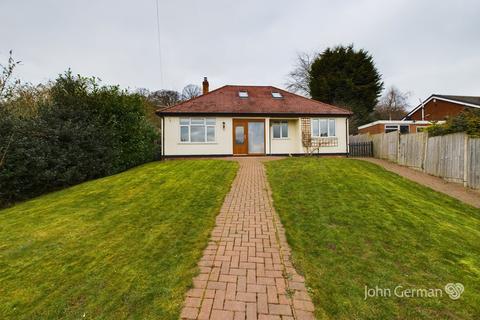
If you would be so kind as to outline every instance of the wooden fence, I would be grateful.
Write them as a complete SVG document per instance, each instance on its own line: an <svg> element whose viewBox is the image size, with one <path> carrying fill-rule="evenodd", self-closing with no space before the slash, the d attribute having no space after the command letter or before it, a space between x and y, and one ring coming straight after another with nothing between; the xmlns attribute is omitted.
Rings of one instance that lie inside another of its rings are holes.
<svg viewBox="0 0 480 320"><path fill-rule="evenodd" d="M466 186L480 190L480 138L472 138L464 133L457 133L443 136L429 137L427 133L423 132L419 133L401 134L397 131L393 132L371 135L359 135L350 137L350 142L365 142L372 141L373 145L373 157L387 160L422 171L435 176L441 177L448 181L462 183Z"/></svg>
<svg viewBox="0 0 480 320"><path fill-rule="evenodd" d="M373 155L373 142L371 141L367 141L365 142L350 142L349 145L349 156L356 157L372 157Z"/></svg>

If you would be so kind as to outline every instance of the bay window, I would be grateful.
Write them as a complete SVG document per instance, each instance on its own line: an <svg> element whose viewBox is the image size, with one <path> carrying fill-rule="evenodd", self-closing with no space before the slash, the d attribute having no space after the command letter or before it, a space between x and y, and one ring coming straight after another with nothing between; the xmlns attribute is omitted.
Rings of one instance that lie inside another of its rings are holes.
<svg viewBox="0 0 480 320"><path fill-rule="evenodd" d="M183 142L202 143L215 141L215 118L209 118L194 117L190 118L180 118L180 141Z"/></svg>

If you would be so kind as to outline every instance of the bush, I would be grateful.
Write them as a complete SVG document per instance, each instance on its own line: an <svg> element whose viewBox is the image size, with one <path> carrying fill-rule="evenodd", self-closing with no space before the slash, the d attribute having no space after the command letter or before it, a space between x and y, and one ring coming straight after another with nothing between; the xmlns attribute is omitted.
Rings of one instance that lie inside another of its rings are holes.
<svg viewBox="0 0 480 320"><path fill-rule="evenodd" d="M467 109L458 115L454 117L447 119L446 123L442 124L435 124L427 128L429 135L432 136L444 135L459 132L465 132L471 136L480 137L480 110L474 109L476 110Z"/></svg>
<svg viewBox="0 0 480 320"><path fill-rule="evenodd" d="M115 86L100 86L94 78L75 77L68 71L56 80L49 90L48 99L43 99L33 108L25 106L36 110L35 114L28 116L11 108L3 108L5 116L0 119L0 160L4 153L4 161L0 165L0 207L19 200L24 200L51 191L92 179L116 173L146 162L154 160L158 149L156 145L157 133L151 124L146 120L144 98L137 94L132 94L121 90Z"/></svg>

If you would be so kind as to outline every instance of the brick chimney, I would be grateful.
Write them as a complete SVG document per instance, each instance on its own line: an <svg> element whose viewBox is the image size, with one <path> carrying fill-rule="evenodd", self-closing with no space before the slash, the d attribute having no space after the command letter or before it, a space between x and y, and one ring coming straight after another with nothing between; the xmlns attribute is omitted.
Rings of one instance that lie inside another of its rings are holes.
<svg viewBox="0 0 480 320"><path fill-rule="evenodd" d="M204 76L204 79L202 83L203 89L203 94L207 94L209 91L209 83L206 76L205 78Z"/></svg>

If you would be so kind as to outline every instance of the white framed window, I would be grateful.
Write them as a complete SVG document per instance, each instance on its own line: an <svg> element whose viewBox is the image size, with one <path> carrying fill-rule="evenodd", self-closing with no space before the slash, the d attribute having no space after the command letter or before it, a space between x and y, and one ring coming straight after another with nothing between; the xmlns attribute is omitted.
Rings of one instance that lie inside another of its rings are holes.
<svg viewBox="0 0 480 320"><path fill-rule="evenodd" d="M191 118L180 118L180 141L183 142L198 143L215 142L215 130L216 118L211 118L193 117Z"/></svg>
<svg viewBox="0 0 480 320"><path fill-rule="evenodd" d="M284 120L280 121L272 121L272 125L273 137L275 139L284 139L288 138L288 121Z"/></svg>
<svg viewBox="0 0 480 320"><path fill-rule="evenodd" d="M336 132L335 119L330 119L316 118L311 120L311 124L312 134L313 137L334 137L336 136Z"/></svg>
<svg viewBox="0 0 480 320"><path fill-rule="evenodd" d="M240 98L248 98L248 92L245 90L240 90L239 93L238 92Z"/></svg>
<svg viewBox="0 0 480 320"><path fill-rule="evenodd" d="M273 92L271 93L273 98L279 99L283 98L282 94L279 92Z"/></svg>
<svg viewBox="0 0 480 320"><path fill-rule="evenodd" d="M393 132L394 131L398 131L398 125L385 125L385 133Z"/></svg>
<svg viewBox="0 0 480 320"><path fill-rule="evenodd" d="M385 125L385 133L387 133L395 131L400 131L400 133L405 134L405 133L409 133L409 125L403 125L397 124L399 125Z"/></svg>

